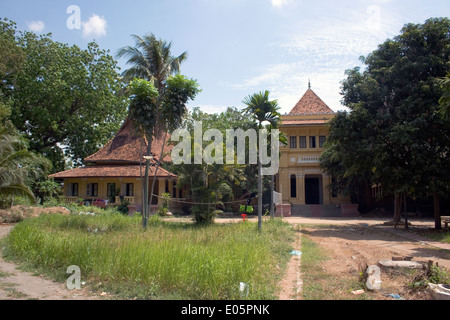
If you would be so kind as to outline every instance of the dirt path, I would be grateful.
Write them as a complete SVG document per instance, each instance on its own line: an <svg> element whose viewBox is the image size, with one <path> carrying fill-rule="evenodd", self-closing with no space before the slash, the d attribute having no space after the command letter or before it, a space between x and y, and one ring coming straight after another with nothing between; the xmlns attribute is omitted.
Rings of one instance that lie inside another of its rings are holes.
<svg viewBox="0 0 450 320"><path fill-rule="evenodd" d="M394 257L411 257L415 261L426 263L430 260L450 271L450 246L427 240L414 233L402 231L400 227L395 229L391 226L385 226L382 220L344 220L300 218L286 219L291 223L302 223L303 225L300 237L307 236L325 250L330 259L322 263L322 268L333 278L358 279L360 272L365 270L368 265L377 265L379 260L390 260ZM430 299L426 292L413 292L406 285L409 280L408 275L386 269L382 274L382 290L375 292L371 292L371 299L390 299L385 293L393 293L398 294L405 299ZM289 265L281 290L280 299L284 300L295 299L302 299L301 295L295 295L295 283L303 283L295 280L295 274L299 272L293 267L301 264L294 261L294 256ZM433 227L433 221L415 221L412 226ZM341 296L352 296L347 288L342 288ZM290 289L290 295L285 295ZM288 278L291 282L285 282Z"/></svg>
<svg viewBox="0 0 450 320"><path fill-rule="evenodd" d="M78 290L68 290L65 284L57 283L53 281L46 279L42 276L36 276L29 273L18 270L16 265L5 261L0 254L0 300L25 300L29 299L48 300L81 300L96 299L96 297L90 295L82 289ZM0 238L6 236L13 226L9 225L0 225Z"/></svg>

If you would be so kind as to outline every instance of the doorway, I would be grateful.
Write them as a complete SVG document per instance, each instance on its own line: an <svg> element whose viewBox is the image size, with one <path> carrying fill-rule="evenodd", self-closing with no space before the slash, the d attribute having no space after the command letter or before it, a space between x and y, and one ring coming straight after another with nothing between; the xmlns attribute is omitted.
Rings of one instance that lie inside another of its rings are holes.
<svg viewBox="0 0 450 320"><path fill-rule="evenodd" d="M308 204L322 204L322 194L321 189L322 179L321 175L319 176L305 176L305 203Z"/></svg>

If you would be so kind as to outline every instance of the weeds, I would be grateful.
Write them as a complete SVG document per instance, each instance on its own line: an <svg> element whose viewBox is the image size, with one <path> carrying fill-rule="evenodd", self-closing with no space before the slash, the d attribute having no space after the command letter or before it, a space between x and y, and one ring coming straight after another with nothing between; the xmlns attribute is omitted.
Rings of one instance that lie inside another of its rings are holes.
<svg viewBox="0 0 450 320"><path fill-rule="evenodd" d="M288 225L276 220L264 222L262 233L258 232L256 225L248 222L205 226L162 221L157 215L152 217L146 230L142 230L140 217L130 217L119 214L103 214L90 215L44 215L37 218L28 219L15 226L4 243L4 254L11 258L44 269L60 281L65 281L67 277L66 270L69 265L77 265L81 268L82 281L89 283L101 283L102 290L108 290L130 298L154 299L165 297L184 299L240 299L239 290L239 283L244 282L250 285L250 293L247 299L273 299L276 294L277 275L273 272L278 264L282 265L288 261L294 232Z"/></svg>
<svg viewBox="0 0 450 320"><path fill-rule="evenodd" d="M445 284L450 285L450 276L446 268L435 265L429 265L426 270L415 276L409 285L411 289L423 289L427 287L428 283L439 284Z"/></svg>

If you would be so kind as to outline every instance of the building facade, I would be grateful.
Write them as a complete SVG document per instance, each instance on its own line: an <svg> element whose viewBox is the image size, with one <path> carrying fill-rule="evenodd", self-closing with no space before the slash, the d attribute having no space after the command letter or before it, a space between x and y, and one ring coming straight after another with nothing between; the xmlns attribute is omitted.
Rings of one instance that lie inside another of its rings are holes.
<svg viewBox="0 0 450 320"><path fill-rule="evenodd" d="M279 128L287 138L287 145L279 147L281 152L279 171L276 177L276 189L282 196L282 203L291 205L290 212L295 215L314 216L339 216L346 215L347 205L351 203L348 198L332 193L329 187L333 178L325 173L320 165L320 156L324 149L324 145L328 138L329 132L327 123L335 116L335 112L323 102L310 87L288 114L281 116L282 123Z"/></svg>
<svg viewBox="0 0 450 320"><path fill-rule="evenodd" d="M147 147L147 142L141 135L137 135L131 121L127 119L113 139L111 140L95 153L85 158L85 166L49 175L57 181L63 182L64 194L67 202L86 202L101 206L115 206L126 200L130 214L136 211L142 212L143 196L142 190L145 165L144 153ZM159 166L156 176L154 194L158 195L152 199L152 213L161 203L161 193L170 193L172 198L180 198L182 194L181 190L177 190L176 186L177 176ZM160 161L159 154L163 143L162 139L154 139L152 146L153 161L149 173L149 191L153 183L156 161ZM161 161L170 161L169 153ZM167 152L171 148L167 146Z"/></svg>

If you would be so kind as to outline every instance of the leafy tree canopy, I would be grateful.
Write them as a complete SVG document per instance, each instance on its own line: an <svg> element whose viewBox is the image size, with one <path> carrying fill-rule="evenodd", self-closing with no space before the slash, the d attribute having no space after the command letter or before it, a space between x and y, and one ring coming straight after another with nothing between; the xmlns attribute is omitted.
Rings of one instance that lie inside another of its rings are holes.
<svg viewBox="0 0 450 320"><path fill-rule="evenodd" d="M335 187L345 188L356 184L361 180L383 184L383 192L390 194L408 194L412 196L421 196L436 193L445 194L448 187L447 181L450 174L449 152L450 142L450 130L449 122L441 117L439 102L442 96L442 87L438 80L445 76L450 69L449 61L450 49L450 20L446 18L432 18L421 24L406 24L400 34L393 39L388 39L367 57L363 59L366 69L355 68L346 72L347 77L342 83L342 103L349 108L351 112L341 112L331 121L329 138L327 148L322 157L322 165L337 178Z"/></svg>
<svg viewBox="0 0 450 320"><path fill-rule="evenodd" d="M38 36L31 32L16 32L14 24L8 21L2 21L0 25L0 50L8 52L8 59L0 65L2 100L11 105L11 119L14 124L29 140L31 150L43 154L52 161L55 171L64 170L65 155L76 165L82 164L82 159L96 151L114 135L126 115L126 103L120 95L123 85L117 70L117 64L107 51L101 49L94 41L85 49L53 41L50 34Z"/></svg>

